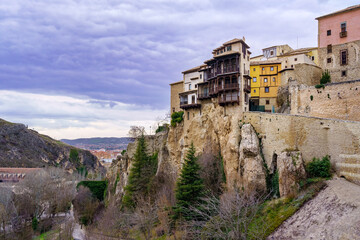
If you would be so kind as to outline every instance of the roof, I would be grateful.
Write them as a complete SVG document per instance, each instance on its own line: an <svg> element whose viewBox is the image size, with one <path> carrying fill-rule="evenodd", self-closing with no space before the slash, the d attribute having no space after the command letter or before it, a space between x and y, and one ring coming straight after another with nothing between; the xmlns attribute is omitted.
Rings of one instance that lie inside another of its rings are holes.
<svg viewBox="0 0 360 240"><path fill-rule="evenodd" d="M264 57L264 55L262 54L260 55L259 55L249 58L251 59L260 57Z"/></svg>
<svg viewBox="0 0 360 240"><path fill-rule="evenodd" d="M220 57L229 55L234 54L240 54L238 53L240 52L236 51L230 50L232 51L227 51L213 57L215 58L219 58Z"/></svg>
<svg viewBox="0 0 360 240"><path fill-rule="evenodd" d="M281 64L282 61L280 60L265 60L263 61L256 61L250 62L250 65L264 65L277 64Z"/></svg>
<svg viewBox="0 0 360 240"><path fill-rule="evenodd" d="M343 13L357 9L359 9L360 8L360 4L358 5L351 6L349 7L344 9L328 14L315 18L317 20L327 17L335 15L342 13Z"/></svg>
<svg viewBox="0 0 360 240"><path fill-rule="evenodd" d="M202 68L208 66L206 64L202 64L202 65L189 69L182 72L184 74L192 72L194 72L198 71Z"/></svg>
<svg viewBox="0 0 360 240"><path fill-rule="evenodd" d="M233 44L238 42L242 42L247 48L250 48L243 39L234 38L234 39L228 41L222 44L222 46L216 48L212 51L214 52L226 46L226 45Z"/></svg>
<svg viewBox="0 0 360 240"><path fill-rule="evenodd" d="M41 170L41 168L0 168L0 172L3 173L30 173L36 171Z"/></svg>
<svg viewBox="0 0 360 240"><path fill-rule="evenodd" d="M187 95L192 93L196 93L197 91L197 89L192 89L194 90L183 91L185 92L180 92L179 95Z"/></svg>
<svg viewBox="0 0 360 240"><path fill-rule="evenodd" d="M311 47L307 48L302 48L293 50L283 54L278 57L281 57L293 55L304 54L316 49L318 48L316 47Z"/></svg>
<svg viewBox="0 0 360 240"><path fill-rule="evenodd" d="M180 81L171 83L168 85L174 85L178 84L183 83L183 80Z"/></svg>
<svg viewBox="0 0 360 240"><path fill-rule="evenodd" d="M285 44L281 45L276 45L269 47L263 48L263 50L271 48L278 47L287 46L291 48L288 44Z"/></svg>

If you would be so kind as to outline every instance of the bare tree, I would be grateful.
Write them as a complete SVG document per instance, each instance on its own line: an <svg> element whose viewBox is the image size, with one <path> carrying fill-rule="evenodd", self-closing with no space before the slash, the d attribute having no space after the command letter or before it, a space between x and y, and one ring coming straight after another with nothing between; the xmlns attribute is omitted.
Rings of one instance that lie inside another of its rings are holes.
<svg viewBox="0 0 360 240"><path fill-rule="evenodd" d="M141 126L131 126L129 132L128 131L128 136L132 138L137 138L141 136L141 135L145 135L146 134L145 129L145 127Z"/></svg>
<svg viewBox="0 0 360 240"><path fill-rule="evenodd" d="M75 226L74 220L69 218L59 227L59 232L58 239L61 240L65 240L72 239L72 235L74 230L74 226Z"/></svg>
<svg viewBox="0 0 360 240"><path fill-rule="evenodd" d="M0 229L3 233L4 238L6 238L6 232L8 227L9 227L11 219L14 217L15 212L15 208L13 200L13 194L12 190L10 186L1 186L0 189Z"/></svg>
<svg viewBox="0 0 360 240"><path fill-rule="evenodd" d="M136 223L136 227L143 235L146 240L151 239L151 231L155 225L157 221L157 206L150 201L150 199L139 199L137 203L137 206L134 213L134 218Z"/></svg>
<svg viewBox="0 0 360 240"><path fill-rule="evenodd" d="M94 216L98 208L100 203L99 202L96 198L94 198L90 190L86 187L80 186L77 194L73 202L74 206L75 213L80 222L80 224L85 225L91 224L93 221Z"/></svg>
<svg viewBox="0 0 360 240"><path fill-rule="evenodd" d="M192 209L200 218L196 221L192 222L193 227L191 233L193 238L214 239L263 239L267 228L266 223L255 221L255 219L259 216L261 204L265 201L265 196L257 196L254 194L248 194L244 192L240 192L233 191L225 193L218 199L214 197L207 198L204 204L199 207L193 208Z"/></svg>

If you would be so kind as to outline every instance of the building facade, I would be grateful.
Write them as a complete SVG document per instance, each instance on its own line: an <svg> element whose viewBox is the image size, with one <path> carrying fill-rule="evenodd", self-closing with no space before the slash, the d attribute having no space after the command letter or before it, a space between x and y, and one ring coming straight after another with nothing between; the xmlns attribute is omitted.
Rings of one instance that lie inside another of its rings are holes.
<svg viewBox="0 0 360 240"><path fill-rule="evenodd" d="M318 37L319 65L321 68L329 70L332 82L340 82L360 79L360 5L356 5L339 11L316 18L318 21Z"/></svg>
<svg viewBox="0 0 360 240"><path fill-rule="evenodd" d="M170 106L170 113L172 113L177 112L181 110L180 108L179 93L183 92L184 90L184 81L179 81L170 84Z"/></svg>

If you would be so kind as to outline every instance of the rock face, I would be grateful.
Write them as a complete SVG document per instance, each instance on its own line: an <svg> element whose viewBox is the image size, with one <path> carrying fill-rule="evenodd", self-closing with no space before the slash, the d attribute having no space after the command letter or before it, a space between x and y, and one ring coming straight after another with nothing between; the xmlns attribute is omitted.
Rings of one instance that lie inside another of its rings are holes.
<svg viewBox="0 0 360 240"><path fill-rule="evenodd" d="M288 196L294 196L298 192L299 188L299 184L300 180L305 179L306 175L304 164L301 153L298 151L292 151L290 152L282 152L279 156L277 160L277 165L279 176L279 189L281 197Z"/></svg>
<svg viewBox="0 0 360 240"><path fill-rule="evenodd" d="M244 124L241 129L241 140L239 148L239 167L242 187L247 191L266 192L266 176L263 161L260 155L260 146L258 137L252 126L249 124Z"/></svg>
<svg viewBox="0 0 360 240"><path fill-rule="evenodd" d="M75 148L63 143L29 129L24 125L11 123L0 119L0 167L31 167L60 166L70 171L76 170L79 165L84 165L88 170L105 171L95 156L88 151L79 149L78 150L80 161L77 163L73 163L69 161L70 149Z"/></svg>

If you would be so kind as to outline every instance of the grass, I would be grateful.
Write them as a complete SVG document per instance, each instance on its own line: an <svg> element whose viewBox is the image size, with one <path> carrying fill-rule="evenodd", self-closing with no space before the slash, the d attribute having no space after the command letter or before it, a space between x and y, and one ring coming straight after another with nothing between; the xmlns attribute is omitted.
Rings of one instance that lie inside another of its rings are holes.
<svg viewBox="0 0 360 240"><path fill-rule="evenodd" d="M59 230L53 230L43 233L40 235L32 239L35 240L47 240L54 239L54 236L52 236L60 232L59 231Z"/></svg>
<svg viewBox="0 0 360 240"><path fill-rule="evenodd" d="M9 125L13 125L16 123L13 123L6 121L2 119L0 119L0 126Z"/></svg>
<svg viewBox="0 0 360 240"><path fill-rule="evenodd" d="M307 188L300 192L298 196L294 198L289 198L277 199L265 202L261 208L258 217L254 221L251 226L251 231L257 231L257 226L266 226L265 234L264 238L268 236L272 233L286 220L290 217L304 205L308 201L315 197L318 192L325 186L324 179L322 178L318 178L316 179L312 179L307 182Z"/></svg>

